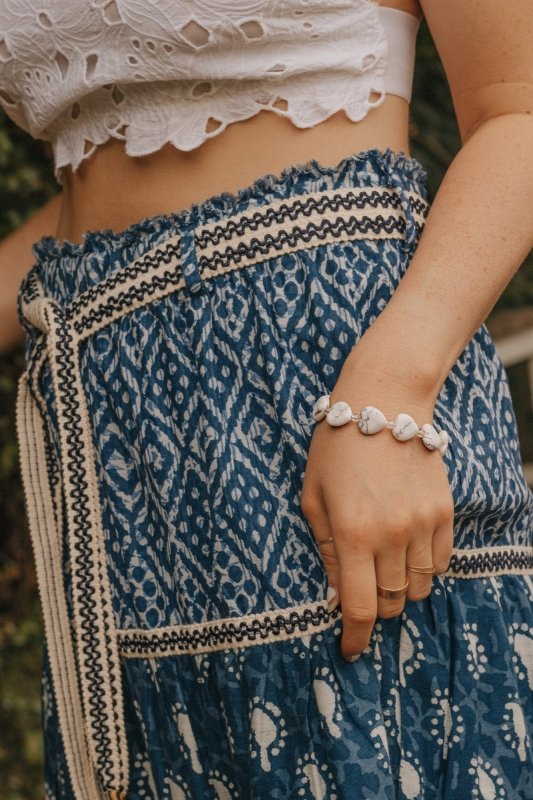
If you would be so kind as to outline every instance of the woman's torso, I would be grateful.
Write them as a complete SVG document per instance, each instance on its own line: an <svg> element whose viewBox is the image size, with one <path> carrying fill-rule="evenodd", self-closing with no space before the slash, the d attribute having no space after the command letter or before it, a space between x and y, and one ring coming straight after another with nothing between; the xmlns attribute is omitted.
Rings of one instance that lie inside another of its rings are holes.
<svg viewBox="0 0 533 800"><path fill-rule="evenodd" d="M63 196L60 218L56 233L58 238L80 243L85 231L106 228L118 231L146 217L176 212L196 202L224 191L233 192L267 173L278 173L289 164L301 163L313 158L325 165L332 165L348 154L375 147L409 153L408 123L409 105L405 99L389 93L381 105L371 110L361 121L354 123L341 110L314 127L302 129L296 127L289 120L270 111L262 111L246 120L235 122L193 151L184 152L169 144L149 156L132 158L126 155L122 141L113 139L100 146L74 173L69 167L63 172ZM421 12L418 0L385 0L381 5L399 9L420 18Z"/></svg>

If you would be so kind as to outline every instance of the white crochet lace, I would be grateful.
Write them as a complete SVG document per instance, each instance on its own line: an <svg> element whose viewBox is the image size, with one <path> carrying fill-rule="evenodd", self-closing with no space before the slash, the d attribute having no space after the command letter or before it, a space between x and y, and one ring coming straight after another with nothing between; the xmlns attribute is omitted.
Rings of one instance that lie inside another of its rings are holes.
<svg viewBox="0 0 533 800"><path fill-rule="evenodd" d="M33 136L52 142L58 181L61 168L70 163L74 169L110 136L125 140L126 152L132 156L148 155L170 142L181 150L191 150L222 131L229 123L251 117L264 108L286 116L299 128L311 127L342 108L353 122L362 119L371 107L382 104L388 47L375 0L162 0L0 0L0 102L10 117Z"/></svg>

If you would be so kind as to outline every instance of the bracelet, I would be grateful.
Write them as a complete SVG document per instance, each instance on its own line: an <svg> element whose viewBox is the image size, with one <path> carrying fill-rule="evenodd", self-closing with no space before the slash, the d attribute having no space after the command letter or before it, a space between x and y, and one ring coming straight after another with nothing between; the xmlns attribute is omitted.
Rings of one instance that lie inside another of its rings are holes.
<svg viewBox="0 0 533 800"><path fill-rule="evenodd" d="M357 422L360 431L365 434L374 434L385 428L389 428L394 438L400 441L406 441L415 437L420 437L428 450L438 450L441 456L444 456L450 441L450 436L445 430L437 431L431 424L425 423L420 429L412 417L405 413L398 414L394 420L389 421L379 409L371 406L364 407L359 413L353 413L349 404L344 401L335 402L330 408L329 401L330 395L326 394L318 398L313 408L312 417L315 422L320 422L324 417L331 427L341 426L351 421Z"/></svg>

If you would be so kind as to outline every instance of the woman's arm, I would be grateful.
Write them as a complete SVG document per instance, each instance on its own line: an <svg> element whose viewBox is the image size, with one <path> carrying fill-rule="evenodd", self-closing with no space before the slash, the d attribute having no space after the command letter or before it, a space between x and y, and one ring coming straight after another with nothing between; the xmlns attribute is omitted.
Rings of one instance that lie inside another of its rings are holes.
<svg viewBox="0 0 533 800"><path fill-rule="evenodd" d="M367 355L414 390L422 390L424 398L435 398L455 360L484 320L533 246L533 17L529 0L514 0L504 5L494 0L421 0L425 14L448 77L463 144L447 172L431 208L417 251L401 284L379 318L353 350L354 367L368 347Z"/></svg>
<svg viewBox="0 0 533 800"><path fill-rule="evenodd" d="M24 336L24 332L20 325L17 317L16 300L19 287L24 276L31 266L33 261L31 247L42 235L55 235L59 218L61 199L61 195L56 195L13 232L0 241L0 280L3 288L0 294L0 352L4 352L22 341Z"/></svg>
<svg viewBox="0 0 533 800"><path fill-rule="evenodd" d="M431 421L435 401L451 367L490 311L533 244L533 19L529 0L445 0L422 0L423 9L448 77L464 145L449 168L434 201L414 257L392 298L346 359L330 401L346 400L356 409L375 404L389 419L404 410L420 424ZM343 610L342 655L361 652L368 643L376 616L393 617L402 612L405 599L391 600L376 596L376 583L395 588L404 585L406 563L424 566L434 563L438 572L446 569L453 543L453 499L443 460L414 440L400 444L390 436L354 436L350 426L335 429L321 423L312 435L302 493L302 508L317 538L334 537L335 543L321 548L330 583L338 588ZM411 573L407 599L425 598L431 590L431 576Z"/></svg>

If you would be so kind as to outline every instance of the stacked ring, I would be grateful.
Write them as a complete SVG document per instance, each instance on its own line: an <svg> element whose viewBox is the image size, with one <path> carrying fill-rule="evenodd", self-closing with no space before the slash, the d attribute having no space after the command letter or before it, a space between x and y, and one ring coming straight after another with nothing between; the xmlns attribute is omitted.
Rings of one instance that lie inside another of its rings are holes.
<svg viewBox="0 0 533 800"><path fill-rule="evenodd" d="M416 567L414 566L406 565L406 569L415 572L422 574L433 574L434 570L434 565L432 565L428 567Z"/></svg>
<svg viewBox="0 0 533 800"><path fill-rule="evenodd" d="M406 594L409 584L409 580L407 580L407 583L400 589L395 590L384 587L376 583L377 591L378 595L388 599L398 598Z"/></svg>

